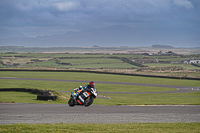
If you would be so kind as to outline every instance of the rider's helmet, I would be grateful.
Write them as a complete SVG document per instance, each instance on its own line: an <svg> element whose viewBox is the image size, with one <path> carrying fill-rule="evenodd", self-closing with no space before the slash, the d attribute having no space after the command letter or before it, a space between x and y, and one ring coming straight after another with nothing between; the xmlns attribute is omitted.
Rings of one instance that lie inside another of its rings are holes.
<svg viewBox="0 0 200 133"><path fill-rule="evenodd" d="M94 81L90 81L92 82L89 82L89 84L91 87L92 88L96 87L95 86L95 82Z"/></svg>
<svg viewBox="0 0 200 133"><path fill-rule="evenodd" d="M83 87L81 86L79 86L79 90L82 90Z"/></svg>

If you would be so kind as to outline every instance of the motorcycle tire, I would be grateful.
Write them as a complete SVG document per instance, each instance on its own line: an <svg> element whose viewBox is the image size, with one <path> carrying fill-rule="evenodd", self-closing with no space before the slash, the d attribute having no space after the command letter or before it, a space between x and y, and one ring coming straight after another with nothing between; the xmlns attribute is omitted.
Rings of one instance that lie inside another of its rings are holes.
<svg viewBox="0 0 200 133"><path fill-rule="evenodd" d="M70 107L74 107L75 105L75 100L72 98L70 98L68 102L68 104Z"/></svg>
<svg viewBox="0 0 200 133"><path fill-rule="evenodd" d="M94 99L92 96L89 96L85 101L84 106L87 107L91 105L93 103Z"/></svg>

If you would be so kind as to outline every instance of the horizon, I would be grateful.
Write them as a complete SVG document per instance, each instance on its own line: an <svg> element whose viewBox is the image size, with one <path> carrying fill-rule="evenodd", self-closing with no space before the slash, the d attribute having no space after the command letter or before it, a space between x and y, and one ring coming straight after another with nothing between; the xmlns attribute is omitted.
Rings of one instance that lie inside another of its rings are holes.
<svg viewBox="0 0 200 133"><path fill-rule="evenodd" d="M97 46L93 45L95 46L76 46L78 47L74 46L75 47L71 46L61 46L63 47L57 46L19 46L21 45L14 46L10 45L8 46L0 46L1 47L12 47L27 48L149 48L156 49L160 50L158 49L163 49L167 50L168 48L157 48L151 47L154 45L148 46L143 46L139 47L135 46L101 46L95 45ZM160 45L162 47L162 46L164 47L168 46L166 47L173 47L169 49L196 49L194 48L200 49L200 46L196 47L189 47L191 46L185 47L175 47L171 45L165 45L157 44L153 44L156 45Z"/></svg>

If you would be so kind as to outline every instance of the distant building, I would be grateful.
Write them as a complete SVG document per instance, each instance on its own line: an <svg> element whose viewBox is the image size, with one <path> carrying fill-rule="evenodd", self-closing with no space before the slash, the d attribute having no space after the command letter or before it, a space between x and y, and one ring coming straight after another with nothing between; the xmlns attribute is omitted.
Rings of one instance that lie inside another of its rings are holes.
<svg viewBox="0 0 200 133"><path fill-rule="evenodd" d="M185 64L200 64L200 59L188 59L182 62Z"/></svg>
<svg viewBox="0 0 200 133"><path fill-rule="evenodd" d="M173 56L178 54L171 51L163 53L161 50L156 54L153 55L158 56Z"/></svg>

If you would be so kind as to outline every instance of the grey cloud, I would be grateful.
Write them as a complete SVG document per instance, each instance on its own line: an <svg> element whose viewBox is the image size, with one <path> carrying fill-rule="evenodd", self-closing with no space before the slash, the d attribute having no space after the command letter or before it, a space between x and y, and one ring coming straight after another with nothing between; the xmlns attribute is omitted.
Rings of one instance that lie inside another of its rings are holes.
<svg viewBox="0 0 200 133"><path fill-rule="evenodd" d="M54 5L59 11L63 12L68 11L72 11L80 8L81 6L79 1L74 1L76 0L72 1L68 1L56 3Z"/></svg>
<svg viewBox="0 0 200 133"><path fill-rule="evenodd" d="M174 21L178 22L183 20L188 21L188 19L193 21L197 20L196 13L191 11L195 10L200 11L195 8L195 4L199 3L199 0L0 0L0 27L48 27L52 29L59 27L71 29L75 28L79 29L83 29L89 27L102 27L107 25L120 24L128 24L132 25L140 23L146 25L153 23L151 26L163 21L169 22ZM190 11L190 14L187 12Z"/></svg>
<svg viewBox="0 0 200 133"><path fill-rule="evenodd" d="M3 16L9 15L10 19L9 21L13 20L13 18L17 19L25 21L21 19L29 20L29 24L37 24L39 18L43 21L46 19L52 23L58 24L57 19L62 23L67 22L74 21L78 19L84 19L91 21L96 21L97 19L101 19L109 21L116 21L122 19L126 19L130 21L134 21L138 18L146 17L160 14L161 13L168 13L172 6L170 0L112 0L56 0L23 0L13 1L11 0L7 2L3 0L3 3L8 7L2 7L6 12ZM192 3L187 0L174 0L174 4L177 6L184 7L188 9L192 9L193 7ZM9 14L10 9L13 12Z"/></svg>
<svg viewBox="0 0 200 133"><path fill-rule="evenodd" d="M186 0L175 0L173 1L176 6L183 7L189 10L189 9L193 9L194 6L193 5L190 1Z"/></svg>

